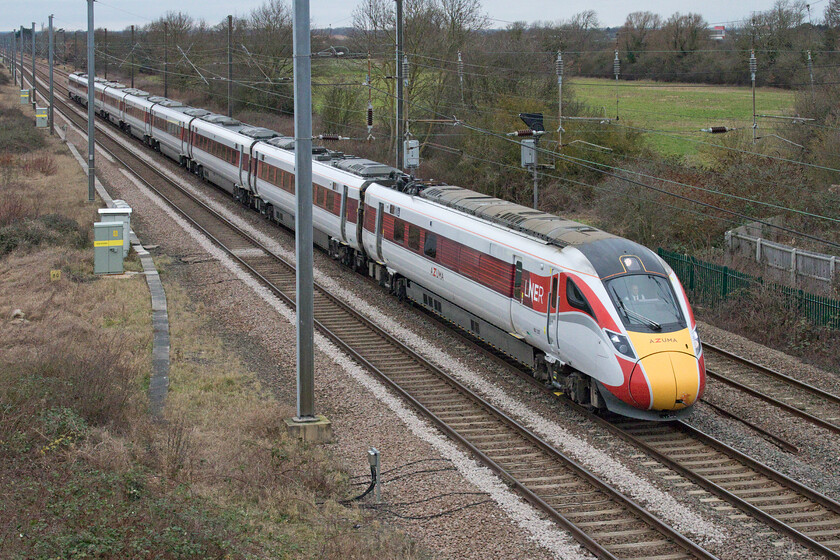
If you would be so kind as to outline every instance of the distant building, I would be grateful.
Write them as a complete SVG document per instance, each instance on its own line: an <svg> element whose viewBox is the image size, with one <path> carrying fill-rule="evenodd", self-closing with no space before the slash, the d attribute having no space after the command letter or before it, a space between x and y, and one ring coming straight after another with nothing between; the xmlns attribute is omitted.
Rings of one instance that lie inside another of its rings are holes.
<svg viewBox="0 0 840 560"><path fill-rule="evenodd" d="M726 33L725 26L721 25L715 26L710 30L710 39L718 41L725 39Z"/></svg>

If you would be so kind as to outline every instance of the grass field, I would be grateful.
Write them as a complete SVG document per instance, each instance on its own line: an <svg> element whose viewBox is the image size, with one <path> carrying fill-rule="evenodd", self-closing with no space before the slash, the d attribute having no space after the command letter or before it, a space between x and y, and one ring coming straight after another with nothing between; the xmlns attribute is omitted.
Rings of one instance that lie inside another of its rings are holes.
<svg viewBox="0 0 840 560"><path fill-rule="evenodd" d="M621 81L616 88L615 81L607 79L579 78L570 80L576 99L596 108L606 107L606 116L616 118L616 91L618 91L618 122L632 126L664 132L668 134L646 134L650 147L664 155L689 156L696 153L699 143L673 138L673 134L684 136L688 139L714 141L715 137L698 131L711 126L726 126L749 130L752 125L752 96L750 87L726 86L711 86L699 84L668 84L650 81ZM792 115L795 95L794 91L772 88L758 88L756 94L756 110L757 114ZM765 126L776 124L764 119Z"/></svg>

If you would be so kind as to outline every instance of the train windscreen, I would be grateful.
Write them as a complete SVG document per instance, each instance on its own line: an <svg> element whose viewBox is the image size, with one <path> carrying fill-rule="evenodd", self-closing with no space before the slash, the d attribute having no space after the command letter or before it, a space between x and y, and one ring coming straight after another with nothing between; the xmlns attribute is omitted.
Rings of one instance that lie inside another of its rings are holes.
<svg viewBox="0 0 840 560"><path fill-rule="evenodd" d="M682 311L676 301L672 287L666 277L646 274L625 275L609 280L605 285L627 330L644 332L665 330L670 331L676 328L686 328L686 323Z"/></svg>

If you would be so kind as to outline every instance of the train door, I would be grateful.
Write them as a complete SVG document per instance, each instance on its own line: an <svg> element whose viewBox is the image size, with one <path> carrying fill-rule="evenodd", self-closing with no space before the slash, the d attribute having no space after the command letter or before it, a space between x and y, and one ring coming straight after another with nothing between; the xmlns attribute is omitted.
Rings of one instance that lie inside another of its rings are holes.
<svg viewBox="0 0 840 560"><path fill-rule="evenodd" d="M549 273L551 278L546 313L546 327L545 331L548 343L550 347L554 343L552 342L557 340L556 336L552 337L552 330L557 320L558 298L559 274L553 267L549 267Z"/></svg>
<svg viewBox="0 0 840 560"><path fill-rule="evenodd" d="M523 266L521 256L513 255L514 272L513 295L510 310L510 322L516 332L517 329L517 324L516 315L523 298L523 292L522 288L523 284Z"/></svg>
<svg viewBox="0 0 840 560"><path fill-rule="evenodd" d="M341 198L340 213L340 230L341 240L345 243L347 243L346 227L347 219L348 186L344 185Z"/></svg>
<svg viewBox="0 0 840 560"><path fill-rule="evenodd" d="M245 167L245 160L244 153L245 155L244 145L235 144L234 148L237 153L238 167L238 184L244 186L251 188L248 181L247 170Z"/></svg>
<svg viewBox="0 0 840 560"><path fill-rule="evenodd" d="M379 262L384 262L382 255L381 247L384 230L384 203L378 203L378 210L376 218L376 254Z"/></svg>

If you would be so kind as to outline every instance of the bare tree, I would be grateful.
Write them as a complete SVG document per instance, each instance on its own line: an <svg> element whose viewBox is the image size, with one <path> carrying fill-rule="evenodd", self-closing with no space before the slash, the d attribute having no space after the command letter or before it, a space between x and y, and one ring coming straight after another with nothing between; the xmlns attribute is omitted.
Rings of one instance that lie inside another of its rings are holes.
<svg viewBox="0 0 840 560"><path fill-rule="evenodd" d="M836 29L840 28L840 0L829 0L829 2L825 9L824 15L826 27Z"/></svg>
<svg viewBox="0 0 840 560"><path fill-rule="evenodd" d="M662 29L665 38L669 47L677 52L677 57L682 57L699 48L701 44L707 37L707 24L703 17L699 14L692 13L686 14L675 13L666 21Z"/></svg>
<svg viewBox="0 0 840 560"><path fill-rule="evenodd" d="M629 14L621 31L622 42L627 58L630 63L636 62L639 52L646 49L650 35L661 27L661 19L659 15L648 11L637 11Z"/></svg>

